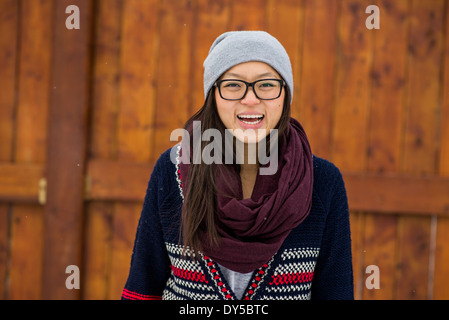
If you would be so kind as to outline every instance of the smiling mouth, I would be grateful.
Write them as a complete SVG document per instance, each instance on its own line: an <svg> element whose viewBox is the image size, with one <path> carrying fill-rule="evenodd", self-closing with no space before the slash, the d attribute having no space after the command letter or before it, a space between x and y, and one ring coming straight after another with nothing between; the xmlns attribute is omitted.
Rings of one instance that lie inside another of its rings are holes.
<svg viewBox="0 0 449 320"><path fill-rule="evenodd" d="M264 116L265 115L238 115L237 118L241 121L246 124L253 125L260 123L263 120Z"/></svg>

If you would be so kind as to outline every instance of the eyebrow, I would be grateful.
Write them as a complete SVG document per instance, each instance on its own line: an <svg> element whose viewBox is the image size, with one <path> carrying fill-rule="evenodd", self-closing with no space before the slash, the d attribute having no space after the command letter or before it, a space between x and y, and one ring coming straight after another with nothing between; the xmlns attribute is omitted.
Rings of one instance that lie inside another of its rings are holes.
<svg viewBox="0 0 449 320"><path fill-rule="evenodd" d="M269 76L277 78L275 74L271 72L265 72L267 73L260 74L255 78L261 78ZM225 73L224 76L230 76L240 78L244 78L244 76L235 73L229 72L230 73Z"/></svg>

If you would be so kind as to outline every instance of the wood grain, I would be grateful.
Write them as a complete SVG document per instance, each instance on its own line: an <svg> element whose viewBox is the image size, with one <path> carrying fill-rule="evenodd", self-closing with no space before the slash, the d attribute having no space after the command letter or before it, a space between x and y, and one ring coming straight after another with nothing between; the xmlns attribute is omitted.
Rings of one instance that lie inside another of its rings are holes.
<svg viewBox="0 0 449 320"><path fill-rule="evenodd" d="M331 161L341 170L347 188L350 210L355 292L357 299L449 299L449 250L447 244L449 217L449 79L449 2L444 0L371 0L380 10L380 30L368 30L365 26L367 1L296 0L218 1L194 0L171 1L153 0L38 0L28 1L0 0L0 170L0 299L118 299L127 276L136 228L151 171L160 154L172 145L168 135L203 105L202 65L215 38L227 30L267 30L285 46L292 64L295 84L292 113L305 127L315 154ZM77 292L65 289L65 266L77 263L81 269L81 289ZM81 15L81 30L65 29L66 7L70 4L79 5ZM380 290L365 288L366 267L373 264L380 267ZM47 204L38 204L38 182L47 178Z"/></svg>
<svg viewBox="0 0 449 320"><path fill-rule="evenodd" d="M45 208L45 225L44 242L42 299L75 299L80 297L80 290L68 290L65 285L66 276L65 272L67 265L76 265L81 268L82 264L81 256L82 244L84 171L86 158L89 97L88 83L90 68L90 28L92 21L92 2L85 0L74 1L58 0L53 2L55 15L53 24L54 40L52 52L52 89L50 97L46 171L47 181L47 202ZM81 29L70 30L65 27L66 16L65 12L66 6L76 3L80 10Z"/></svg>

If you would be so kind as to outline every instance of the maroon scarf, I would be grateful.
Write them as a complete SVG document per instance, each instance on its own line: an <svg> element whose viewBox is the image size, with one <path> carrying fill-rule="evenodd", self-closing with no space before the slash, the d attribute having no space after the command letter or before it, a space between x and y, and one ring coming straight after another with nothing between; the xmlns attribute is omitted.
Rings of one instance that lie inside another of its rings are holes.
<svg viewBox="0 0 449 320"><path fill-rule="evenodd" d="M208 237L204 234L203 253L227 268L242 273L250 272L260 267L271 259L278 250L292 229L299 225L308 215L311 207L313 186L313 163L311 149L306 135L299 122L291 117L289 132L281 143L278 158L278 168L276 173L272 175L257 175L253 192L251 198L242 200L242 189L240 175L233 170L224 176L217 171L217 189L222 191L217 197L217 229L221 238L218 248L208 245ZM181 177L187 177L189 165L180 163ZM235 194L237 190L238 198L232 198L224 196L220 194Z"/></svg>

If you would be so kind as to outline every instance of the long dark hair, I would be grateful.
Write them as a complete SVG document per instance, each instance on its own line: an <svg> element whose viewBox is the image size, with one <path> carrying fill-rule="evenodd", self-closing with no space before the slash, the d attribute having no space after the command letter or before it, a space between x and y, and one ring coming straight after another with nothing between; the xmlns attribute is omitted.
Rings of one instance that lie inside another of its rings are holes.
<svg viewBox="0 0 449 320"><path fill-rule="evenodd" d="M206 233L210 241L210 245L218 245L220 240L216 225L217 221L216 216L216 196L218 192L215 181L215 174L216 170L229 170L233 169L239 172L241 167L234 161L230 164L226 164L224 157L224 152L222 152L222 160L221 164L206 164L202 161L198 164L190 163L189 173L187 177L187 183L182 183L186 191L182 211L181 236L185 249L188 247L193 253L201 250L201 234ZM221 137L225 137L225 127L218 114L215 97L214 86L209 92L201 109L196 113L186 122L184 128L190 133L190 146L194 144L192 131L193 121L201 120L201 135L206 130L212 128L217 129L221 132ZM276 127L278 131L278 141L282 141L281 137L287 133L289 126L289 122L291 111L289 90L284 86L285 95L282 115ZM201 154L207 143L203 141L201 143ZM223 149L224 151L226 139L223 139ZM269 147L269 140L267 144Z"/></svg>

